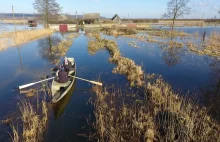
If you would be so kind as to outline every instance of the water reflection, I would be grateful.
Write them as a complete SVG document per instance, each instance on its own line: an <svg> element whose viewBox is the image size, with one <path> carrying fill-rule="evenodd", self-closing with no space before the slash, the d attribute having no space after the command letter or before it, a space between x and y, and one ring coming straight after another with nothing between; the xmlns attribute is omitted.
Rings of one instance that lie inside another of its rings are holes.
<svg viewBox="0 0 220 142"><path fill-rule="evenodd" d="M180 48L168 47L164 48L163 47L162 56L162 57L164 61L169 67L174 66L180 63L181 61L181 56L182 56Z"/></svg>
<svg viewBox="0 0 220 142"><path fill-rule="evenodd" d="M220 121L220 60L214 58L208 58L209 63L210 61L209 65L213 72L212 77L213 78L211 84L207 86L202 89L202 94L203 94L202 98L202 102L203 102L205 106L209 108L209 112L213 117L214 118Z"/></svg>
<svg viewBox="0 0 220 142"><path fill-rule="evenodd" d="M52 47L57 45L60 41L61 42L62 39L60 37L56 36L47 36L49 37L38 40L38 44L40 48L39 53L42 57L44 59L49 60L47 61L57 64L55 63L58 59L59 61L59 57L54 54L53 55L52 48Z"/></svg>
<svg viewBox="0 0 220 142"><path fill-rule="evenodd" d="M21 56L20 52L20 48L19 45L17 49L18 49L20 64L21 68L22 72L23 70L23 66Z"/></svg>

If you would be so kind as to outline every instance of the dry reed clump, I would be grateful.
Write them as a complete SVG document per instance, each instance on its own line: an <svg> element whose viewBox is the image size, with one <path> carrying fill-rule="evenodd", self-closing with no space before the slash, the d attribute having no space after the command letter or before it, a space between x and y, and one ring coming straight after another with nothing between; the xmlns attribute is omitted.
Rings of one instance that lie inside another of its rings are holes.
<svg viewBox="0 0 220 142"><path fill-rule="evenodd" d="M10 47L15 46L28 42L37 38L39 38L43 36L49 35L53 33L53 31L48 29L43 29L39 30L29 30L21 31L11 32L5 33L0 35L0 51L4 50Z"/></svg>
<svg viewBox="0 0 220 142"><path fill-rule="evenodd" d="M109 93L107 89L96 86L92 87L96 95L93 101L95 108L94 112L96 119L95 127L100 137L99 141L145 141L149 142L158 141L202 141L206 142L213 141L220 141L219 132L220 134L220 125L207 115L207 109L202 108L189 98L183 98L173 91L170 85L165 82L161 77L160 77L150 82L145 82L144 88L140 94L136 94L134 98L127 94L123 94L122 92L111 89L115 91ZM140 95L144 95L144 97L140 97Z"/></svg>
<svg viewBox="0 0 220 142"><path fill-rule="evenodd" d="M120 51L117 46L116 42L111 40L102 39L99 37L95 39L97 40L90 41L88 46L88 50L90 54L95 54L98 50L103 49L105 49L109 51L111 57L110 57L109 61L114 63L118 65L113 69L113 73L117 73L127 75L127 78L130 82L132 87L133 86L136 84L136 85L141 86L142 84L143 72L141 68L141 66L136 65L131 59L121 56Z"/></svg>
<svg viewBox="0 0 220 142"><path fill-rule="evenodd" d="M110 27L104 27L106 28L102 28L101 31L109 35L114 35L112 36L121 35L130 35L137 34L137 30L133 28L121 27L114 27L108 28Z"/></svg>
<svg viewBox="0 0 220 142"><path fill-rule="evenodd" d="M168 47L173 48L182 48L184 45L185 44L174 41L170 41L166 44L168 44Z"/></svg>
<svg viewBox="0 0 220 142"><path fill-rule="evenodd" d="M100 36L100 29L98 28L90 28L85 30L85 34L89 37L95 37L95 38Z"/></svg>
<svg viewBox="0 0 220 142"><path fill-rule="evenodd" d="M13 141L16 142L21 142L19 141L28 142L34 142L43 141L44 132L45 132L48 120L48 109L45 101L42 101L41 106L42 104L42 108L40 112L38 114L38 110L35 110L33 106L29 101L25 100L24 100L20 103L19 107L21 114L22 128L23 126L21 134L19 137L20 132L12 125L13 137Z"/></svg>

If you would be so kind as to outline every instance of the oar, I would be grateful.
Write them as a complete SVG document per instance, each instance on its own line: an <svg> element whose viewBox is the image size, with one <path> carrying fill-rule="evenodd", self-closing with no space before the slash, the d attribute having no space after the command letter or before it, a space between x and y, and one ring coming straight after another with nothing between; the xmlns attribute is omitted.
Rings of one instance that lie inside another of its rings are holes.
<svg viewBox="0 0 220 142"><path fill-rule="evenodd" d="M102 86L102 84L103 83L99 82L88 80L81 78L69 75L71 77L85 81L92 83L97 85Z"/></svg>
<svg viewBox="0 0 220 142"><path fill-rule="evenodd" d="M55 78L56 77L53 77L43 80L31 83L20 86L18 86L18 89L23 89L34 85L42 82L50 80Z"/></svg>

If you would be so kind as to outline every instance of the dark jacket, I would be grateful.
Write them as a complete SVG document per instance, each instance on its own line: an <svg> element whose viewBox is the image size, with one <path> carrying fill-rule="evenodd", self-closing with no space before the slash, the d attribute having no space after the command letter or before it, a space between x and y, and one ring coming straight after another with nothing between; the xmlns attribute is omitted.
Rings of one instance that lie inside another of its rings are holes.
<svg viewBox="0 0 220 142"><path fill-rule="evenodd" d="M66 71L64 70L60 70L58 73L58 78L59 78L58 82L60 83L64 83L68 82L68 75Z"/></svg>

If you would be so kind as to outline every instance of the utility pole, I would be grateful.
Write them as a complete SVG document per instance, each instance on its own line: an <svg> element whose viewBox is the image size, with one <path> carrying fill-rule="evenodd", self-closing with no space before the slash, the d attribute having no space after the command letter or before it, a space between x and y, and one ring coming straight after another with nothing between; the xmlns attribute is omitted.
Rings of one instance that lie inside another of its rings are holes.
<svg viewBox="0 0 220 142"><path fill-rule="evenodd" d="M14 16L14 12L13 5L12 6L12 12L13 16L14 28L15 33L16 31L15 20Z"/></svg>
<svg viewBox="0 0 220 142"><path fill-rule="evenodd" d="M204 12L202 16L201 29L203 26L203 24Z"/></svg>
<svg viewBox="0 0 220 142"><path fill-rule="evenodd" d="M77 21L77 12L76 10L75 18Z"/></svg>
<svg viewBox="0 0 220 142"><path fill-rule="evenodd" d="M129 20L129 13L128 15L128 22Z"/></svg>

